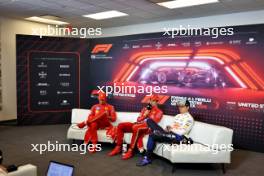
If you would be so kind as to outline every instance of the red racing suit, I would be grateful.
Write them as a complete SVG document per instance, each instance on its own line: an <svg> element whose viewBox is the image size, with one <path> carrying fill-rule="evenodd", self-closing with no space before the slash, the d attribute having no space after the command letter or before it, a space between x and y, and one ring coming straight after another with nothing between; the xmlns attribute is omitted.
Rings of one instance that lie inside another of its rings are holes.
<svg viewBox="0 0 264 176"><path fill-rule="evenodd" d="M138 116L137 121L136 123L126 122L120 123L117 127L117 142L116 140L117 146L121 146L123 142L124 133L129 132L131 133L132 131L132 137L130 145L130 149L134 149L137 143L138 150L139 149L143 149L143 138L149 131L146 121L147 118L151 118L152 119L157 123L160 121L163 115L163 113L157 106L153 106L148 115L146 116L144 115L146 111L149 111L145 108L143 108L141 112L139 118Z"/></svg>
<svg viewBox="0 0 264 176"><path fill-rule="evenodd" d="M107 104L97 104L93 106L92 105L91 112L87 118L87 120L79 124L78 123L79 128L82 128L87 125L88 127L84 138L84 142L87 143L90 141L94 144L96 144L98 140L97 135L97 130L99 129L103 129L108 128L109 130L112 126L111 122L117 121L116 120L116 113L114 108L112 105L105 103Z"/></svg>

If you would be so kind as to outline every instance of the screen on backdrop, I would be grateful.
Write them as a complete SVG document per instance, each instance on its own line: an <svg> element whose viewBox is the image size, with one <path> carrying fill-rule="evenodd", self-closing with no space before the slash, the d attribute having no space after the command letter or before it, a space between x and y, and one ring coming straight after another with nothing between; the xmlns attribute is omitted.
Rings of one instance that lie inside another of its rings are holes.
<svg viewBox="0 0 264 176"><path fill-rule="evenodd" d="M236 147L263 151L264 145L264 61L264 34L264 25L253 25L249 26L234 26L234 35L216 37L208 36L166 36L163 32L115 37L91 39L48 37L40 38L36 36L17 35L17 72L18 118L19 124L41 124L70 123L71 108L89 108L98 101L91 95L99 89L106 91L110 102L119 111L139 111L146 102L146 95L153 93L158 94L162 97L159 103L165 114L173 115L177 114L176 102L182 99L188 99L191 103L191 112L196 120L228 127L234 130L234 143Z"/></svg>

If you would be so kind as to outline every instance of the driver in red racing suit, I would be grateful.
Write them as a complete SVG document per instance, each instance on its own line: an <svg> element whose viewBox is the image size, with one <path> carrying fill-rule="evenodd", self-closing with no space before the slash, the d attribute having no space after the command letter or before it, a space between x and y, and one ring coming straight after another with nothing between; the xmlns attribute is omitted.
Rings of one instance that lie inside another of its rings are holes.
<svg viewBox="0 0 264 176"><path fill-rule="evenodd" d="M157 106L157 101L158 103L159 97L156 95L152 95L150 98L149 106L151 106L151 108L144 107L141 112L139 117L137 118L137 122L134 123L130 122L126 122L120 123L117 127L117 132L116 147L107 155L112 156L119 154L121 152L121 148L123 141L124 133L128 132L132 133L132 137L129 149L128 150L121 158L125 160L131 158L133 155L133 151L137 144L137 146L140 152L144 152L143 145L143 138L149 131L146 121L148 118L152 119L157 123L161 120L163 113Z"/></svg>
<svg viewBox="0 0 264 176"><path fill-rule="evenodd" d="M100 103L93 106L92 105L91 111L86 121L83 122L78 124L79 129L80 128L84 128L87 124L88 128L84 138L84 143L87 144L91 141L94 147L93 150L90 150L91 153L94 153L96 151L95 148L96 145L98 140L97 134L97 130L100 129L111 129L112 125L111 122L117 121L116 120L116 113L114 107L106 102L106 100L107 98L105 93L103 92L99 92L98 98L99 102Z"/></svg>

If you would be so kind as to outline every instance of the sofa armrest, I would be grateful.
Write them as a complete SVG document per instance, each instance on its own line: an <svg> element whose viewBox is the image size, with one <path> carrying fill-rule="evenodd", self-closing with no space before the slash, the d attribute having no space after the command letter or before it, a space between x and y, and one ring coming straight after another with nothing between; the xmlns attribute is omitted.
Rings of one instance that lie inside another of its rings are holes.
<svg viewBox="0 0 264 176"><path fill-rule="evenodd" d="M222 127L222 129L217 131L216 138L215 136L214 142L215 144L228 146L232 145L233 131L233 130L228 128Z"/></svg>
<svg viewBox="0 0 264 176"><path fill-rule="evenodd" d="M75 124L85 121L90 113L90 110L88 109L78 109L74 108L76 109L72 109L71 119L71 123L74 124Z"/></svg>
<svg viewBox="0 0 264 176"><path fill-rule="evenodd" d="M222 126L214 125L201 122L197 121L195 121L194 125L189 135L195 142L201 143L209 146L216 147L216 145L225 145L227 146L232 144L232 142L233 130Z"/></svg>
<svg viewBox="0 0 264 176"><path fill-rule="evenodd" d="M27 165L20 166L17 168L19 169L13 172L8 173L8 176L37 176L37 167L31 164L27 164Z"/></svg>

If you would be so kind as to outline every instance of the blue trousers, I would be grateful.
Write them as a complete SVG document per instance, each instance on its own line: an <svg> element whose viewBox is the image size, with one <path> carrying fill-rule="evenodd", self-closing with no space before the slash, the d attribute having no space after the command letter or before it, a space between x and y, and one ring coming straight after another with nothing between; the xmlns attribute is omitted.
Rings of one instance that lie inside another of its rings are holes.
<svg viewBox="0 0 264 176"><path fill-rule="evenodd" d="M165 131L162 127L159 126L156 122L151 119L148 119L147 122L148 126L151 130L151 134L149 136L147 146L147 151L146 155L150 158L153 153L154 148L155 150L156 144L157 142L166 143L170 143L168 144L175 143L179 143L183 138L182 136L174 133Z"/></svg>

